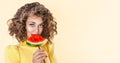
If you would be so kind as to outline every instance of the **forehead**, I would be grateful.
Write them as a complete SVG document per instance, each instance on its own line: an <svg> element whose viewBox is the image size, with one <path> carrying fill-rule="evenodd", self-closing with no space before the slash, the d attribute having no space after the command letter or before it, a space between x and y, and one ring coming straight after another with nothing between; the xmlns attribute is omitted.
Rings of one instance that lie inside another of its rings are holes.
<svg viewBox="0 0 120 63"><path fill-rule="evenodd" d="M33 15L29 16L28 17L27 22L30 22L41 23L43 22L42 17L38 16L40 17Z"/></svg>

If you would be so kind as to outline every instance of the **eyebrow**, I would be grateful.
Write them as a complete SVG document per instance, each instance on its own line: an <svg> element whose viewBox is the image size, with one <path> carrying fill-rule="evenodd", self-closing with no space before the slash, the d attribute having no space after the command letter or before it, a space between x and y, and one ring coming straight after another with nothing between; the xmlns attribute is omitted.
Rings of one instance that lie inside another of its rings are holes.
<svg viewBox="0 0 120 63"><path fill-rule="evenodd" d="M34 24L36 23L34 22L29 22ZM40 24L40 25L44 23L43 22L41 23Z"/></svg>
<svg viewBox="0 0 120 63"><path fill-rule="evenodd" d="M29 22L32 23L36 23L34 22Z"/></svg>

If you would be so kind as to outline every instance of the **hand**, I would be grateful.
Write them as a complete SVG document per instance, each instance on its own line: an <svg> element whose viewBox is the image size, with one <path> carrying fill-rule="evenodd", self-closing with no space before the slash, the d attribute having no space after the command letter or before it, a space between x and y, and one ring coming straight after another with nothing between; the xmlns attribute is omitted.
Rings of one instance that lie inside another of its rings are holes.
<svg viewBox="0 0 120 63"><path fill-rule="evenodd" d="M33 55L33 63L39 63L46 58L47 58L47 56L44 50L40 49L38 49Z"/></svg>

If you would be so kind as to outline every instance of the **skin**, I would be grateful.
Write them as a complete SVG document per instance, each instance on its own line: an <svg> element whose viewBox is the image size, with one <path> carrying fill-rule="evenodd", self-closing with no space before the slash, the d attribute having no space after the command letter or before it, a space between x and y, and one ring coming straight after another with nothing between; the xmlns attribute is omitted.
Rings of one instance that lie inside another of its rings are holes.
<svg viewBox="0 0 120 63"><path fill-rule="evenodd" d="M26 25L27 37L29 37L33 34L41 34L43 29L43 21L41 17L39 17L32 15L33 16L29 16L26 22ZM35 52L33 55L33 63L40 63L44 58L45 60L47 56L44 50L40 49L39 49L36 51Z"/></svg>
<svg viewBox="0 0 120 63"><path fill-rule="evenodd" d="M32 33L33 34L41 34L43 29L43 22L41 17L33 16L29 16L27 20L26 25L27 36L30 37Z"/></svg>

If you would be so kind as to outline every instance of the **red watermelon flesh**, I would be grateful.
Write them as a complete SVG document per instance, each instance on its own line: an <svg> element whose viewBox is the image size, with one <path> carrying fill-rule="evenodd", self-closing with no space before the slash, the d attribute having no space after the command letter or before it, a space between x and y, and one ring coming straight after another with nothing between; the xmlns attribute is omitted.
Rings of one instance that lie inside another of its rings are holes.
<svg viewBox="0 0 120 63"><path fill-rule="evenodd" d="M44 41L44 38L38 34L32 34L31 37L28 38L28 40L35 43Z"/></svg>
<svg viewBox="0 0 120 63"><path fill-rule="evenodd" d="M41 35L37 34L32 34L31 37L29 37L26 44L32 46L34 46L35 47L44 45L46 42L45 37L44 39Z"/></svg>

